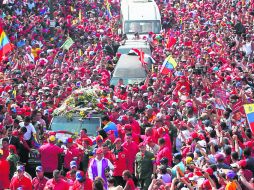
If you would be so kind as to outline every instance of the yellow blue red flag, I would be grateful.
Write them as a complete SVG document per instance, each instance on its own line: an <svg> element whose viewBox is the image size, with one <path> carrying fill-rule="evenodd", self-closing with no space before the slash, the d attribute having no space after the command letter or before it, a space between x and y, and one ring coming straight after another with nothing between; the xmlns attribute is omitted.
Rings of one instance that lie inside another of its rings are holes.
<svg viewBox="0 0 254 190"><path fill-rule="evenodd" d="M109 0L106 0L105 4L106 8L106 13L109 19L113 18L112 17L112 14L110 8L111 6L109 2L107 1Z"/></svg>
<svg viewBox="0 0 254 190"><path fill-rule="evenodd" d="M244 108L247 118L247 120L249 124L250 128L253 134L254 132L254 104L246 104L245 103Z"/></svg>
<svg viewBox="0 0 254 190"><path fill-rule="evenodd" d="M177 62L173 59L171 55L169 55L164 61L160 71L160 73L166 75L170 73L172 71L177 67Z"/></svg>
<svg viewBox="0 0 254 190"><path fill-rule="evenodd" d="M6 34L2 28L0 26L0 59L1 61L2 57L12 50L12 45L9 40Z"/></svg>

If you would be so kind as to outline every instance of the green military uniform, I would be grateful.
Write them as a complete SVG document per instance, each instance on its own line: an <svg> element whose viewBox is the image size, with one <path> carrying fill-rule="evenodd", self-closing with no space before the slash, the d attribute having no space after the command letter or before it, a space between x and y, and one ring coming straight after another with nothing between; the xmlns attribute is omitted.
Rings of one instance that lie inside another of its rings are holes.
<svg viewBox="0 0 254 190"><path fill-rule="evenodd" d="M137 152L135 161L137 168L136 166L137 170L138 178L142 190L147 190L152 180L151 177L153 173L153 166L155 163L155 159L154 154L146 150L143 156L141 152Z"/></svg>
<svg viewBox="0 0 254 190"><path fill-rule="evenodd" d="M12 178L14 174L14 173L16 170L17 163L19 162L19 156L16 154L13 153L9 154L9 156L7 158L8 163L9 161L10 167L10 178Z"/></svg>

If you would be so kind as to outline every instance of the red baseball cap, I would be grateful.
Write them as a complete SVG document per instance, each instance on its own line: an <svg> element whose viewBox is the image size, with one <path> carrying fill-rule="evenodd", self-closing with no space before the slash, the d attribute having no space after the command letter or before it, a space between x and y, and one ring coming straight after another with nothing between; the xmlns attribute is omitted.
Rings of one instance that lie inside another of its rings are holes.
<svg viewBox="0 0 254 190"><path fill-rule="evenodd" d="M206 189L209 188L210 189L211 188L211 184L210 184L209 180L206 179L202 184L202 188Z"/></svg>
<svg viewBox="0 0 254 190"><path fill-rule="evenodd" d="M103 141L103 137L100 135L96 137L96 142L101 141Z"/></svg>
<svg viewBox="0 0 254 190"><path fill-rule="evenodd" d="M72 138L68 138L67 141L67 143L73 143L73 139Z"/></svg>
<svg viewBox="0 0 254 190"><path fill-rule="evenodd" d="M139 143L138 147L139 145L139 147L146 146L145 142L140 142L142 143Z"/></svg>
<svg viewBox="0 0 254 190"><path fill-rule="evenodd" d="M213 175L213 171L214 172L212 168L208 168L204 171L206 172L210 175Z"/></svg>
<svg viewBox="0 0 254 190"><path fill-rule="evenodd" d="M197 132L193 132L192 131L191 136L193 139L198 138L198 133Z"/></svg>
<svg viewBox="0 0 254 190"><path fill-rule="evenodd" d="M238 165L242 167L246 167L247 165L247 161L245 160L240 160L238 163Z"/></svg>
<svg viewBox="0 0 254 190"><path fill-rule="evenodd" d="M125 130L132 130L132 126L129 124L125 124L124 127Z"/></svg>

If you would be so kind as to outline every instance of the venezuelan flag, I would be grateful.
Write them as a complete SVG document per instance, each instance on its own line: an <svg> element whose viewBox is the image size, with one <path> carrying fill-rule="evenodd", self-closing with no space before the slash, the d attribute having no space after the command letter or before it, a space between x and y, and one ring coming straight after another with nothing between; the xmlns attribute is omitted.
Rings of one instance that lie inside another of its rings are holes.
<svg viewBox="0 0 254 190"><path fill-rule="evenodd" d="M108 0L106 0L105 4L106 8L106 13L109 19L113 18L112 17L112 14L110 8L110 2L109 4Z"/></svg>
<svg viewBox="0 0 254 190"><path fill-rule="evenodd" d="M177 67L177 62L173 59L171 55L169 56L165 59L161 68L160 73L166 75L170 73L172 71Z"/></svg>
<svg viewBox="0 0 254 190"><path fill-rule="evenodd" d="M1 61L2 57L12 50L12 45L9 40L6 34L0 26L0 59Z"/></svg>
<svg viewBox="0 0 254 190"><path fill-rule="evenodd" d="M246 104L245 103L244 108L247 118L247 120L249 124L250 128L253 134L254 132L254 104Z"/></svg>

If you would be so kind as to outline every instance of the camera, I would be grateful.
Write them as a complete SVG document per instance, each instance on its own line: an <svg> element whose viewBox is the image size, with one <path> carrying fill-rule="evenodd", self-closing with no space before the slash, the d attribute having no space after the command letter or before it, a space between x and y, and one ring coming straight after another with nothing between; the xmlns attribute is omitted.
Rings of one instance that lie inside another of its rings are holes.
<svg viewBox="0 0 254 190"><path fill-rule="evenodd" d="M193 70L193 74L200 75L206 74L207 70L207 67L203 66L199 67L195 67Z"/></svg>

